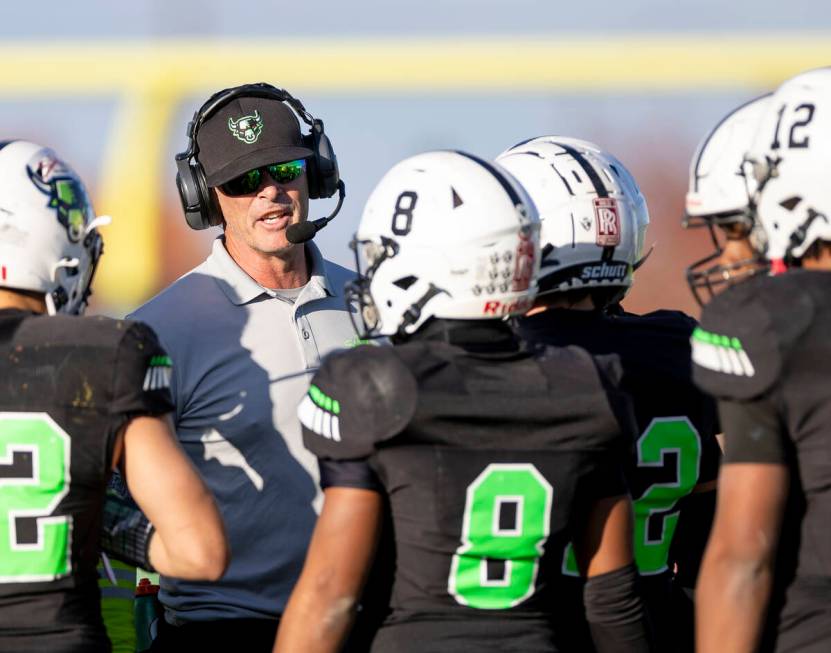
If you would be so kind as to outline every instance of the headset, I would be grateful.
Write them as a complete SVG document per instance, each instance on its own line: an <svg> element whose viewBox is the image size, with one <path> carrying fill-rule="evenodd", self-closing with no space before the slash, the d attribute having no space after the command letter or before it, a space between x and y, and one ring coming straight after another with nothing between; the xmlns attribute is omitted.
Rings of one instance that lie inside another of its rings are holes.
<svg viewBox="0 0 831 653"><path fill-rule="evenodd" d="M307 163L307 176L310 199L328 198L339 192L339 208L343 198L344 186L340 180L337 160L329 139L325 134L323 122L310 114L299 100L286 91L266 83L254 83L222 90L211 96L195 113L187 128L188 146L186 151L175 155L177 170L176 183L187 223L193 230L201 230L222 224L222 216L215 197L207 185L205 172L197 157L199 151L196 137L202 124L221 108L238 97L253 97L275 100L286 103L310 128L310 133L301 135L302 145L314 152Z"/></svg>

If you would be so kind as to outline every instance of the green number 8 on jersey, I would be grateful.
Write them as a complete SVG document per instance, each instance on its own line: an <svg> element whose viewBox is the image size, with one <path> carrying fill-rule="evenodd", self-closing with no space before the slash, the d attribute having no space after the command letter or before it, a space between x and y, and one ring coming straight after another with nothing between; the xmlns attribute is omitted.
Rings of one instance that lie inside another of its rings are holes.
<svg viewBox="0 0 831 653"><path fill-rule="evenodd" d="M533 595L539 561L549 534L553 491L551 486L533 465L528 463L502 464L489 464L468 487L462 529L462 543L453 557L448 582L448 591L460 604L479 609L507 609L517 605Z"/></svg>

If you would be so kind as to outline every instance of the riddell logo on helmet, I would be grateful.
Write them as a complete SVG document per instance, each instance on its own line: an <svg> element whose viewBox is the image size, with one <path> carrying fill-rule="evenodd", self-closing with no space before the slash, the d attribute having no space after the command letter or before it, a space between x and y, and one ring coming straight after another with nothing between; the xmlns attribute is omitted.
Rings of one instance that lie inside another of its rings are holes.
<svg viewBox="0 0 831 653"><path fill-rule="evenodd" d="M521 298L513 302L506 303L496 300L485 301L483 312L484 315L502 316L520 312L524 312L531 308L533 301L527 298Z"/></svg>
<svg viewBox="0 0 831 653"><path fill-rule="evenodd" d="M596 198L593 200L597 229L596 244L603 247L610 246L618 246L620 243L620 220L617 202L614 198Z"/></svg>

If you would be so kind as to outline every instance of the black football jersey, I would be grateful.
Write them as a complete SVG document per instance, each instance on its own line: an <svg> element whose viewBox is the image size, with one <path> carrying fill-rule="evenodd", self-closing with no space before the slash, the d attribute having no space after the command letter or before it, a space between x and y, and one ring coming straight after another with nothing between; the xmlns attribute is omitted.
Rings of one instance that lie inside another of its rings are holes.
<svg viewBox="0 0 831 653"><path fill-rule="evenodd" d="M474 327L464 326L442 339L428 328L406 344L393 347L361 347L327 357L298 411L304 426L304 444L323 461L344 461L346 486L356 485L349 461L368 460L390 502L397 560L389 615L374 641L373 651L555 651L559 630L570 628L551 613L558 590L561 550L596 499L626 493L619 461L633 445L634 424L628 399L615 388L615 359L597 360L578 348L551 348L534 351L522 348L504 324ZM340 485L329 475L329 485Z"/></svg>
<svg viewBox="0 0 831 653"><path fill-rule="evenodd" d="M98 652L110 650L101 620L96 569L101 510L111 466L115 436L128 419L139 414L164 414L173 409L169 391L170 361L149 328L141 324L95 317L45 316L9 309L0 311L0 651Z"/></svg>
<svg viewBox="0 0 831 653"><path fill-rule="evenodd" d="M554 345L578 345L595 354L618 354L623 370L621 388L632 396L639 434L634 454L627 465L626 475L635 507L635 533L634 550L647 602L661 650L691 649L693 639L691 605L670 582L675 565L694 568L685 584L692 588L712 513L707 511L703 520L694 520L694 529L706 531L676 538L697 508L690 494L697 484L714 480L718 473L720 450L715 437L719 430L715 401L696 388L692 381L690 337L696 325L693 319L677 311L658 311L644 315L558 309L551 309L517 320L517 329L524 339ZM576 577L576 566L567 551L563 572ZM580 583L575 583L574 593L579 595ZM580 602L575 598L571 603L579 608Z"/></svg>
<svg viewBox="0 0 831 653"><path fill-rule="evenodd" d="M791 485L780 540L765 648L781 651L831 651L831 458L831 272L796 270L774 277L755 277L717 296L703 311L701 326L693 335L694 378L701 388L719 398L725 437L724 463L772 463L790 467Z"/></svg>

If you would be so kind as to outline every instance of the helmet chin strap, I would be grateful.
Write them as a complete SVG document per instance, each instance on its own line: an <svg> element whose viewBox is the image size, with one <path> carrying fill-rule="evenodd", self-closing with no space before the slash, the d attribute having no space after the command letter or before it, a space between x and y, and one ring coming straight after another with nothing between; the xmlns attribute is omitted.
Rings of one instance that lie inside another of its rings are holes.
<svg viewBox="0 0 831 653"><path fill-rule="evenodd" d="M52 291L45 293L44 298L48 316L56 315L69 299L65 290L59 286ZM80 263L78 258L64 259L54 264L50 272L50 278L51 282L56 284L59 270L79 267ZM105 215L94 217L86 227L84 231L84 237L86 237L99 227L111 224L112 220L111 216Z"/></svg>
<svg viewBox="0 0 831 653"><path fill-rule="evenodd" d="M56 302L56 297L60 292L65 296L66 292L60 285L52 291L45 294L45 299L48 315L55 315L58 311L68 300L67 296L60 303ZM63 259L54 264L50 272L50 279L52 283L57 283L57 274L60 269L69 268L77 268L81 262L76 258L70 259Z"/></svg>
<svg viewBox="0 0 831 653"><path fill-rule="evenodd" d="M411 305L404 313L398 329L398 335L403 337L409 335L408 329L419 321L422 311L426 304L436 296L443 293L448 294L446 290L439 288L430 282L429 288L422 297Z"/></svg>
<svg viewBox="0 0 831 653"><path fill-rule="evenodd" d="M829 222L827 216L809 207L807 217L790 235L788 247L783 258L786 263L793 258L792 251L800 246L805 242L810 227L814 221L820 218L827 223Z"/></svg>

